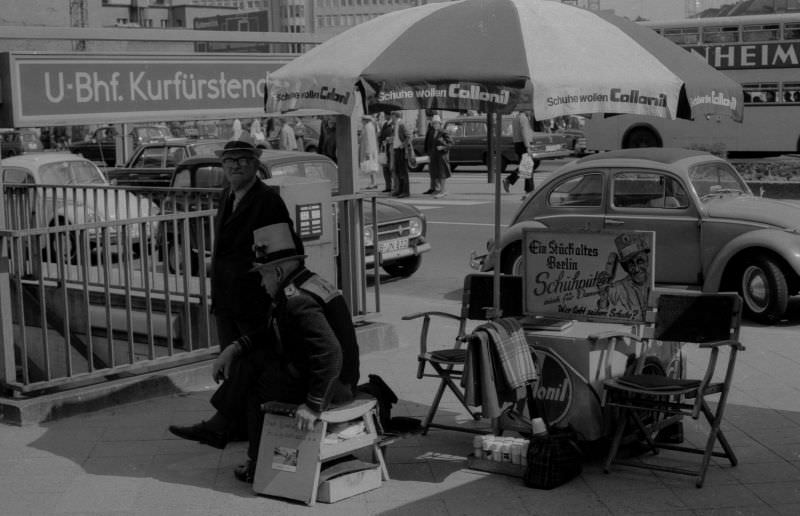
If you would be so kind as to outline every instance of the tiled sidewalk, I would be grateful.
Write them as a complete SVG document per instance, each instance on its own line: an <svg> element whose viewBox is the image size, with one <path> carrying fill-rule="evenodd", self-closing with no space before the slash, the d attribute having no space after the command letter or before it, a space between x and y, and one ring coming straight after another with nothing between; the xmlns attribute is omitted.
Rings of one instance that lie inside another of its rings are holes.
<svg viewBox="0 0 800 516"><path fill-rule="evenodd" d="M214 383L183 394L167 396L28 427L0 426L0 512L3 516L64 514L81 515L253 515L316 514L353 516L379 514L415 515L618 514L800 514L800 347L787 329L743 328L742 339L748 347L739 362L724 427L741 461L735 469L714 460L703 489L696 489L690 477L619 467L606 476L595 459L588 461L580 478L551 491L528 490L518 478L469 470L464 457L471 452L471 434L432 429L428 436L413 436L390 446L386 455L392 479L379 489L331 505L320 503L311 508L298 503L253 495L250 487L235 480L231 469L244 458L244 443L236 443L221 451L175 438L167 431L168 424L196 422L212 413L208 402ZM362 374L379 373L401 398L392 415L423 416L436 383L415 378L417 325L398 320L411 300L387 297L384 313L397 314L386 321L397 325L401 347L362 356ZM445 398L441 417L465 421L465 415L453 400ZM690 421L685 427L687 438L697 440L698 432Z"/></svg>

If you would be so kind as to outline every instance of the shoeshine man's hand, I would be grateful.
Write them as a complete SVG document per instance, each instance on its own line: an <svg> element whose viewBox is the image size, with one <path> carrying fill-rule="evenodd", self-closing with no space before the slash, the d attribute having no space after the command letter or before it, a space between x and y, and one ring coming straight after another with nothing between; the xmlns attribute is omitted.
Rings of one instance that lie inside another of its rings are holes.
<svg viewBox="0 0 800 516"><path fill-rule="evenodd" d="M316 422L319 418L320 414L312 410L305 404L300 404L295 411L295 419L297 423L297 428L300 430L313 430Z"/></svg>
<svg viewBox="0 0 800 516"><path fill-rule="evenodd" d="M213 378L216 383L226 380L229 376L231 365L239 353L239 345L237 342L233 342L222 351L214 361L212 366Z"/></svg>

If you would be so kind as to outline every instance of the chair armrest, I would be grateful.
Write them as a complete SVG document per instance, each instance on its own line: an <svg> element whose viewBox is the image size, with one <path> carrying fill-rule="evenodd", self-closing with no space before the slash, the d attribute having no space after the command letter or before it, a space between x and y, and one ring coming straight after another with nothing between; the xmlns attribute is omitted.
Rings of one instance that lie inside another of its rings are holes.
<svg viewBox="0 0 800 516"><path fill-rule="evenodd" d="M707 348L717 348L725 345L730 346L738 351L744 351L745 347L738 341L730 339L732 340L726 340L718 341L703 343L698 344L698 348L702 349Z"/></svg>
<svg viewBox="0 0 800 516"><path fill-rule="evenodd" d="M411 320L419 318L423 318L420 334L420 357L424 356L427 352L427 342L432 316L434 316L454 320L460 322L459 333L455 340L458 346L459 339L463 334L464 320L460 317L447 312L432 311L409 314L404 316L403 315L402 320Z"/></svg>
<svg viewBox="0 0 800 516"><path fill-rule="evenodd" d="M451 313L435 311L430 311L426 312L422 312L410 314L402 316L402 320L411 320L416 319L421 317L432 316L436 316L448 318L456 320L460 320L460 317Z"/></svg>

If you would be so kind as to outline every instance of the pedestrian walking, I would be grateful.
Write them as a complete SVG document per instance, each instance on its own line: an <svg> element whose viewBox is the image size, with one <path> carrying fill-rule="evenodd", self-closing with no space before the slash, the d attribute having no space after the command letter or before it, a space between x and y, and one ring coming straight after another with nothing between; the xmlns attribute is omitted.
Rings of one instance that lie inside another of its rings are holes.
<svg viewBox="0 0 800 516"><path fill-rule="evenodd" d="M300 151L305 151L305 137L306 129L304 124L301 118L295 118L291 121L293 122L293 127L296 139L296 149Z"/></svg>
<svg viewBox="0 0 800 516"><path fill-rule="evenodd" d="M243 132L242 123L238 118L233 121L232 128L232 140L240 140Z"/></svg>
<svg viewBox="0 0 800 516"><path fill-rule="evenodd" d="M320 128L320 135L318 143L318 153L325 155L332 159L335 162L337 162L336 151L336 128L335 119L331 116L327 116L323 118Z"/></svg>
<svg viewBox="0 0 800 516"><path fill-rule="evenodd" d="M380 167L378 161L379 149L377 141L378 137L376 126L371 115L362 115L362 124L359 136L359 160L361 173L367 177L369 182L365 189L377 189L376 176Z"/></svg>
<svg viewBox="0 0 800 516"><path fill-rule="evenodd" d="M261 145L266 147L266 137L262 129L260 120L256 118L252 122L250 128L250 136L254 145L257 146Z"/></svg>
<svg viewBox="0 0 800 516"><path fill-rule="evenodd" d="M411 140L411 135L404 122L400 111L391 112L394 123L392 145L394 161L394 172L397 185L396 192L392 194L395 197L402 198L406 198L410 196L410 185L408 163L407 159L410 148Z"/></svg>
<svg viewBox="0 0 800 516"><path fill-rule="evenodd" d="M423 151L429 158L428 170L429 176L429 189L422 193L425 194L437 194L441 189L431 163L433 159L433 155L435 151L436 141L436 130L433 125L433 121L438 120L441 124L441 119L438 115L434 115L429 123L428 123L424 140Z"/></svg>
<svg viewBox="0 0 800 516"><path fill-rule="evenodd" d="M393 172L392 163L393 159L392 152L392 142L394 131L394 124L391 115L389 111L384 111L382 118L381 125L378 137L378 141L383 158L381 166L383 174L385 187L382 193L393 193Z"/></svg>
<svg viewBox="0 0 800 516"><path fill-rule="evenodd" d="M222 192L221 201L215 221L215 235L211 269L211 289L212 311L215 316L220 347L224 349L231 342L243 334L253 331L263 325L263 318L270 305L270 300L259 286L259 275L251 271L255 256L253 250L253 230L271 223L285 221L291 223L288 209L277 191L257 179L258 159L262 151L249 142L232 140L225 145L223 151L218 151L229 186Z"/></svg>
<svg viewBox="0 0 800 516"><path fill-rule="evenodd" d="M279 149L292 151L297 149L297 139L293 128L287 119L281 118L277 120L280 125L279 136Z"/></svg>
<svg viewBox="0 0 800 516"><path fill-rule="evenodd" d="M429 167L433 183L436 187L434 194L434 198L441 198L447 195L446 184L446 180L452 175L449 160L449 150L453 142L449 133L444 129L442 120L439 115L433 115L431 122L434 131L433 140L433 145L431 149Z"/></svg>
<svg viewBox="0 0 800 516"><path fill-rule="evenodd" d="M523 154L528 152L530 143L533 139L533 132L529 118L525 111L520 111L513 120L512 129L512 137L514 145L514 149L519 161L521 162ZM515 170L508 175L503 181L503 187L506 192L510 192L510 186L516 183L519 178L519 171ZM533 177L524 179L524 190L526 194L533 191Z"/></svg>

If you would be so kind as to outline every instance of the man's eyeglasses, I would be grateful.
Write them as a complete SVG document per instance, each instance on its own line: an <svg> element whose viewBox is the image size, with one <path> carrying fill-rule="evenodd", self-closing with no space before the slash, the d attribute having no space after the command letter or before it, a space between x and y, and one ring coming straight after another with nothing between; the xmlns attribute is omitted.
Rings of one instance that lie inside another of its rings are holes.
<svg viewBox="0 0 800 516"><path fill-rule="evenodd" d="M223 166L234 166L236 163L240 166L246 166L250 163L251 157L240 157L238 158L226 158L222 159Z"/></svg>

